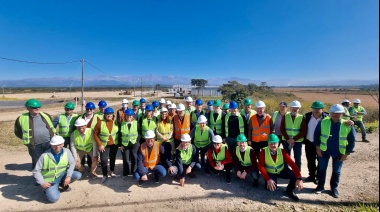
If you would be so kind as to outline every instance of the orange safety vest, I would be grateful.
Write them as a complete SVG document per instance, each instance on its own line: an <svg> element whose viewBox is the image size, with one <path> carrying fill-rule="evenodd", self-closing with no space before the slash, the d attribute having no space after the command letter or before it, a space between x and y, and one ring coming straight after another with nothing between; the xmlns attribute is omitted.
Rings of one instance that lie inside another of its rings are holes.
<svg viewBox="0 0 380 212"><path fill-rule="evenodd" d="M268 137L268 136L270 133L270 115L266 114L266 116L264 122L263 122L260 127L257 119L257 115L252 116L251 120L252 132L251 130L252 136L252 141L257 142L263 141L267 141Z"/></svg>
<svg viewBox="0 0 380 212"><path fill-rule="evenodd" d="M143 163L144 167L148 168L152 170L159 162L160 164L160 144L156 141L154 141L154 142L150 156L149 156L146 142L142 143L140 147L141 154L143 155L144 159Z"/></svg>
<svg viewBox="0 0 380 212"><path fill-rule="evenodd" d="M190 116L189 114L185 114L184 117L183 124L182 124L180 119L178 115L175 115L173 119L174 137L175 139L179 140L181 139L181 135L185 134L189 134L190 132Z"/></svg>

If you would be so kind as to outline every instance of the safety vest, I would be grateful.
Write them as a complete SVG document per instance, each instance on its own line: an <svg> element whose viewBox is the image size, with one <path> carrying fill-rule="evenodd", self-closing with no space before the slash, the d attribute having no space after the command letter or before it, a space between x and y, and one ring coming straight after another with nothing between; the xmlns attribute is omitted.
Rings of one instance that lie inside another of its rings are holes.
<svg viewBox="0 0 380 212"><path fill-rule="evenodd" d="M250 152L252 148L249 146L247 146L247 148L244 154L244 161L242 158L240 152L240 148L238 147L236 147L236 155L239 160L239 162L240 162L242 166L251 166L252 164L250 156Z"/></svg>
<svg viewBox="0 0 380 212"><path fill-rule="evenodd" d="M215 163L216 164L217 164L222 161L225 160L225 150L227 149L227 145L226 144L222 144L220 148L220 150L218 154L217 155L213 149L212 153L212 157Z"/></svg>
<svg viewBox="0 0 380 212"><path fill-rule="evenodd" d="M94 115L95 120L96 118L97 116L102 122L104 119L104 114L102 114L102 113L98 111L98 113L97 111Z"/></svg>
<svg viewBox="0 0 380 212"><path fill-rule="evenodd" d="M343 116L342 117L343 120L350 120L350 114L348 108L344 107L345 112Z"/></svg>
<svg viewBox="0 0 380 212"><path fill-rule="evenodd" d="M222 132L222 113L221 110L218 114L216 121L215 122L214 113L215 112L211 112L210 115L210 128L214 131L215 131L217 135L220 135Z"/></svg>
<svg viewBox="0 0 380 212"><path fill-rule="evenodd" d="M117 143L117 137L118 127L113 121L113 126L111 130L111 133L108 129L105 121L102 121L101 123L101 127L99 135L99 138L103 146L106 146L109 140L109 136L113 136L112 137L114 141L116 145Z"/></svg>
<svg viewBox="0 0 380 212"><path fill-rule="evenodd" d="M323 152L327 150L327 144L329 137L331 137L330 133L331 127L331 118L327 117L321 121L321 134L320 139L321 143L320 144L320 148ZM344 124L344 120L340 120L339 142L339 152L343 155L345 155L346 151L346 146L347 148L348 142L347 137L351 130L351 126L347 126Z"/></svg>
<svg viewBox="0 0 380 212"><path fill-rule="evenodd" d="M157 123L157 128L158 132L165 138L168 138L169 134L170 136L171 130L171 125L172 127L171 121L164 123L161 121ZM170 142L174 141L173 140L173 138L171 138L167 141ZM158 139L157 140L160 144L164 141L162 141Z"/></svg>
<svg viewBox="0 0 380 212"><path fill-rule="evenodd" d="M74 142L75 148L82 151L89 152L92 150L93 146L92 139L93 139L92 134L92 130L88 128L86 128L84 140L77 129L76 131L75 129L74 134Z"/></svg>
<svg viewBox="0 0 380 212"><path fill-rule="evenodd" d="M151 120L150 118L150 121L148 125L148 120L147 118L143 118L141 127L142 133L142 138L146 139L145 138L145 133L149 130L155 131L156 127L156 119L154 116Z"/></svg>
<svg viewBox="0 0 380 212"><path fill-rule="evenodd" d="M45 181L50 183L51 182L52 182L57 178L66 170L69 165L67 151L64 150L62 154L58 164L56 164L56 161L49 156L48 153L45 153L44 155L43 166L41 170L41 173Z"/></svg>
<svg viewBox="0 0 380 212"><path fill-rule="evenodd" d="M193 106L191 106L190 110L189 108L185 108L185 114L191 115L189 114L195 110L195 107Z"/></svg>
<svg viewBox="0 0 380 212"><path fill-rule="evenodd" d="M267 141L268 140L268 136L270 133L270 115L266 114L265 120L263 122L260 127L257 118L257 114L251 118L251 123L252 129L251 134L252 132L252 141L257 142L263 141Z"/></svg>
<svg viewBox="0 0 380 212"><path fill-rule="evenodd" d="M189 134L190 132L190 116L189 114L185 114L183 119L184 119L182 124L181 121L178 115L175 115L173 119L174 137L175 139L179 140L181 139L181 135L185 134Z"/></svg>
<svg viewBox="0 0 380 212"><path fill-rule="evenodd" d="M61 135L63 137L70 137L70 132L72 132L73 127L77 116L79 116L76 114L72 114L69 120L69 122L67 122L67 117L65 113L62 113L59 117L59 135Z"/></svg>
<svg viewBox="0 0 380 212"><path fill-rule="evenodd" d="M144 167L148 168L152 170L159 162L160 164L160 144L156 141L154 141L151 152L150 157L148 153L148 148L146 142L142 143L140 147L141 154L142 154L144 159L143 163Z"/></svg>
<svg viewBox="0 0 380 212"><path fill-rule="evenodd" d="M363 108L360 106L357 107L357 108L353 106L352 107L356 117L356 121L362 121L363 115L359 115L356 113L361 112L363 111Z"/></svg>
<svg viewBox="0 0 380 212"><path fill-rule="evenodd" d="M273 174L279 174L284 168L284 161L281 148L277 148L277 154L276 161L275 163L271 155L270 150L268 147L266 147L262 149L266 150L265 151L265 169L268 173Z"/></svg>
<svg viewBox="0 0 380 212"><path fill-rule="evenodd" d="M188 147L187 152L183 149L179 149L179 148L180 147L176 148L180 150L180 157L182 161L183 164L188 165L191 163L192 159L192 155L193 149L191 143Z"/></svg>
<svg viewBox="0 0 380 212"><path fill-rule="evenodd" d="M206 125L204 129L202 134L199 124L198 126L197 124L195 131L194 142L196 148L201 148L206 147L209 143L210 145L209 131L209 127L207 126Z"/></svg>
<svg viewBox="0 0 380 212"><path fill-rule="evenodd" d="M248 123L249 123L251 118L252 118L253 115L257 114L255 110L251 110L249 116L249 118L245 121ZM242 109L240 112L241 115L242 113L242 116L246 117L246 114L245 109Z"/></svg>
<svg viewBox="0 0 380 212"><path fill-rule="evenodd" d="M240 114L237 114L239 123L239 126L240 134L244 134L244 121L242 117L241 118ZM231 115L230 111L225 117L225 136L228 137L228 124L229 118Z"/></svg>
<svg viewBox="0 0 380 212"><path fill-rule="evenodd" d="M273 114L272 120L273 126L275 124L277 117L279 113L279 111L275 111Z"/></svg>
<svg viewBox="0 0 380 212"><path fill-rule="evenodd" d="M205 112L203 109L200 113L198 117L195 109L193 112L192 110L191 117L191 121L195 126L196 122L197 124L198 118L200 115L204 115L205 113Z"/></svg>
<svg viewBox="0 0 380 212"><path fill-rule="evenodd" d="M29 125L29 113L23 113L19 118L19 122L22 130L23 140L23 144L26 145L30 143L30 140L32 137L30 133L31 129L32 130ZM52 130L55 135L56 131L56 130L53 125L49 116L42 112L38 113L41 115L43 119L45 119L48 124L50 129Z"/></svg>
<svg viewBox="0 0 380 212"><path fill-rule="evenodd" d="M287 113L286 115L285 113L285 128L286 132L290 139L297 135L300 131L301 125L303 118L303 116L299 114L298 113L293 123L293 121L291 115L291 113ZM303 137L299 139L295 142L301 142L303 141ZM285 140L285 138L283 135L283 139Z"/></svg>
<svg viewBox="0 0 380 212"><path fill-rule="evenodd" d="M126 122L122 122L121 127L122 145L124 146L128 146L129 144L129 142L133 144L135 144L137 140L138 136L138 132L137 127L138 124L136 120L133 120L131 124L130 130L128 127L128 123Z"/></svg>

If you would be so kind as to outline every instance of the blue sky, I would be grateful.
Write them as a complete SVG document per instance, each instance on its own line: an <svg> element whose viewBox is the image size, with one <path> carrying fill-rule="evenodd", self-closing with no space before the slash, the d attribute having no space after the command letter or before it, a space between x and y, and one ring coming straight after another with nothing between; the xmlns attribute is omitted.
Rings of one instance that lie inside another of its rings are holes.
<svg viewBox="0 0 380 212"><path fill-rule="evenodd" d="M154 1L137 1L1 1L0 14L0 57L39 62L63 62L84 59L108 74L113 76L124 75L145 75L150 74L184 76L195 78L230 77L239 77L264 80L288 78L317 80L328 79L378 79L379 63L379 0L321 0L299 1L294 0L232 1L219 0L215 1ZM81 77L81 63L61 65L41 65L13 62L0 59L0 71L7 74L1 76L0 80L36 77ZM102 75L99 71L85 64L85 74L89 76Z"/></svg>

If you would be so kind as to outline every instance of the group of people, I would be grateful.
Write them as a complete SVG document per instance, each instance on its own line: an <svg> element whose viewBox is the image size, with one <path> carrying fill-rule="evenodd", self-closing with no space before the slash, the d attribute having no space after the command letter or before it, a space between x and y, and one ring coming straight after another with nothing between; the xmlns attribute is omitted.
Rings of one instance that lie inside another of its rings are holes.
<svg viewBox="0 0 380 212"><path fill-rule="evenodd" d="M109 177L115 177L115 163L117 152L121 152L123 163L122 176L132 175L140 187L151 176L157 184L161 177L168 175L175 177L183 187L186 176L195 177L194 170L204 171L206 175L215 174L225 174L226 183L231 184L231 171L234 170L237 179L245 180L250 176L253 180L253 186L258 187L260 174L265 180L265 188L273 192L277 187L277 178L290 179L286 191L290 198L298 200L295 189L301 190L303 186L301 167L302 144L305 144L305 149L309 174L306 180L318 184L314 193L321 193L324 189L329 158L333 159L333 171L330 183L332 197L339 197L338 187L341 168L348 155L354 151L356 133L353 125L358 125L362 130L362 142L369 142L366 138L363 117L367 113L360 104L360 100L356 99L353 106L349 107L350 102L346 99L340 104L335 104L330 107L329 112L324 111L324 104L318 100L313 103L310 111L304 115L298 114L302 104L296 100L291 102L289 112L287 102L280 102L278 110L269 115L266 111L266 104L261 100L253 104L250 98L244 99L244 107L241 111L237 102L232 101L223 105L221 100L208 101L205 109L201 99L196 99L194 107L192 97L186 97L184 103L175 104L168 100L163 99L149 103L143 98L133 101L131 107L127 99L122 100L120 109L116 111L103 100L98 102L98 112L94 102L89 102L85 105L86 113L77 115L73 113L75 106L71 101L64 106L65 112L52 119L50 115L41 111L41 103L35 99L29 99L25 104L28 112L21 115L15 122L15 135L20 138L27 147L32 160L33 172L37 185L41 186L50 202L57 202L61 192L70 190L69 183L81 178L86 171L85 163L87 163L90 177L94 179L98 178L96 171L99 162L102 170L101 184L105 183ZM293 151L294 161L291 157Z"/></svg>

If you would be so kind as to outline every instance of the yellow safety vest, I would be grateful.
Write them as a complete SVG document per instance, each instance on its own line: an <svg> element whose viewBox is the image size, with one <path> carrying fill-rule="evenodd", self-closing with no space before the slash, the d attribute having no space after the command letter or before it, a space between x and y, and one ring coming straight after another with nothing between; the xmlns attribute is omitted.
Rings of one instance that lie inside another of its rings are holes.
<svg viewBox="0 0 380 212"><path fill-rule="evenodd" d="M193 149L191 144L190 144L187 150L187 153L184 149L180 149L180 157L182 161L183 164L188 165L191 163L192 159L192 155Z"/></svg>
<svg viewBox="0 0 380 212"><path fill-rule="evenodd" d="M30 143L30 139L33 137L30 135L30 131L32 130L29 125L29 113L24 113L20 116L19 121L22 130L23 140L23 144L26 145ZM50 129L52 130L55 135L56 131L56 130L53 125L49 116L42 112L38 113L46 120L48 124Z"/></svg>
<svg viewBox="0 0 380 212"><path fill-rule="evenodd" d="M284 168L284 161L281 148L277 148L277 153L276 162L274 162L270 152L270 150L268 147L264 147L266 148L263 148L265 152L265 169L268 173L273 174L279 174Z"/></svg>
<svg viewBox="0 0 380 212"><path fill-rule="evenodd" d="M289 138L293 138L295 136L300 132L302 120L303 120L303 116L299 114L298 113L293 123L293 121L291 115L291 113L287 113L286 115L285 113L285 128L286 132L289 137ZM295 142L302 142L304 138L303 137L299 139ZM283 140L286 140L284 136L283 135Z"/></svg>
<svg viewBox="0 0 380 212"><path fill-rule="evenodd" d="M149 130L155 131L156 127L156 118L153 117L154 118L150 119L150 122L148 126L148 120L147 118L143 118L141 127L142 133L142 138L146 139L145 138L145 133Z"/></svg>
<svg viewBox="0 0 380 212"><path fill-rule="evenodd" d="M69 165L67 151L66 153L65 149L61 156L60 160L58 164L56 164L56 161L50 157L49 156L46 152L44 155L43 168L41 169L41 173L45 181L50 183L51 182L52 182L57 178L66 170Z"/></svg>
<svg viewBox="0 0 380 212"><path fill-rule="evenodd" d="M169 134L170 136L171 129L171 125L172 127L171 121L168 121L168 119L165 125L162 121L157 123L157 127L158 131L161 135L163 135L164 138L168 138ZM173 140L172 136L171 138L169 138L168 142L172 142ZM158 139L157 140L160 144L164 141L162 141Z"/></svg>
<svg viewBox="0 0 380 212"><path fill-rule="evenodd" d="M214 112L210 112L210 128L214 131L215 131L217 135L220 135L222 132L222 112L219 112L218 116L217 117L216 122L214 116Z"/></svg>
<svg viewBox="0 0 380 212"><path fill-rule="evenodd" d="M69 122L67 122L67 117L65 113L64 113L60 115L59 120L59 124L58 122L59 128L59 135L61 135L63 137L70 137L70 132L72 132L73 127L77 116L79 115L75 114L72 114L69 120Z"/></svg>
<svg viewBox="0 0 380 212"><path fill-rule="evenodd" d="M362 112L362 109L364 109L360 106L357 107L357 108L353 106L352 107L353 109L356 115L355 114L356 118L356 121L362 121L363 117L363 115L357 115L358 112Z"/></svg>
<svg viewBox="0 0 380 212"><path fill-rule="evenodd" d="M234 148L236 149L236 155L240 162L242 166L251 166L252 164L252 162L250 156L250 152L252 148L249 146L248 145L244 155L244 161L241 156L239 147Z"/></svg>
<svg viewBox="0 0 380 212"><path fill-rule="evenodd" d="M197 149L198 148L203 148L210 144L209 132L209 128L210 127L206 126L205 127L202 134L201 135L201 130L199 125L197 125L195 130L194 143Z"/></svg>
<svg viewBox="0 0 380 212"><path fill-rule="evenodd" d="M122 145L124 146L128 146L130 141L133 145L134 144L137 142L138 135L137 124L138 124L136 120L133 120L131 124L131 126L129 130L128 127L128 123L126 122L122 122L121 127L122 141Z"/></svg>
<svg viewBox="0 0 380 212"><path fill-rule="evenodd" d="M225 150L227 149L227 145L226 144L222 144L220 148L221 148L219 153L217 154L216 155L214 149L212 152L212 156L215 163L216 164L217 164L222 161L225 160Z"/></svg>
<svg viewBox="0 0 380 212"><path fill-rule="evenodd" d="M103 146L106 146L108 142L109 138L109 136L113 136L112 137L116 145L118 143L117 138L118 127L114 122L113 125L111 132L109 132L105 121L102 121L101 123L101 127L99 135L99 138Z"/></svg>
<svg viewBox="0 0 380 212"><path fill-rule="evenodd" d="M331 124L331 118L329 117L325 117L321 122L321 134L320 139L321 143L320 144L320 148L323 152L327 150L327 143L330 136ZM340 120L339 143L339 152L343 155L345 155L346 151L346 146L347 148L348 142L347 137L351 130L351 127L344 124L344 120Z"/></svg>
<svg viewBox="0 0 380 212"><path fill-rule="evenodd" d="M92 139L93 139L92 135L92 131L90 128L86 128L85 134L85 138L83 139L78 130L75 130L73 135L74 137L74 144L76 148L77 149L82 151L89 152L92 150L93 146Z"/></svg>

